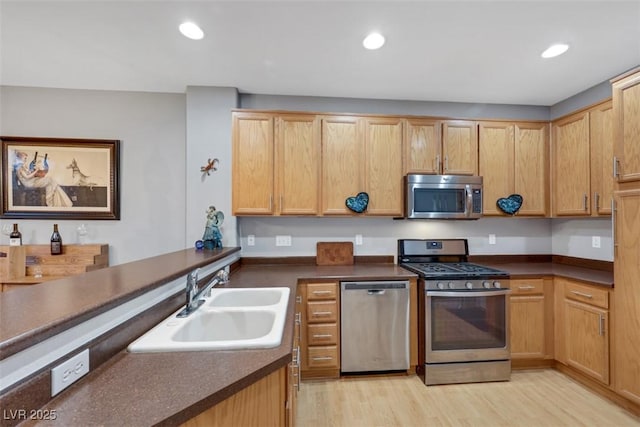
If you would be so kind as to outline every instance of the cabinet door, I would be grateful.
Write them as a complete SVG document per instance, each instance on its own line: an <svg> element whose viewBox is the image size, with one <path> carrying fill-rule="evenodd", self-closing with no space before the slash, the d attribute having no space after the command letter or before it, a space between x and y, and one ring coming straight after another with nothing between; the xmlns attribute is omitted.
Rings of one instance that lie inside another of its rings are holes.
<svg viewBox="0 0 640 427"><path fill-rule="evenodd" d="M588 111L566 118L554 123L553 157L554 161L553 165L554 173L553 185L554 199L554 215L582 216L590 214L589 196L590 192L589 121Z"/></svg>
<svg viewBox="0 0 640 427"><path fill-rule="evenodd" d="M594 215L610 215L614 181L613 174L613 116L612 103L609 101L589 111L590 132L591 166L592 213Z"/></svg>
<svg viewBox="0 0 640 427"><path fill-rule="evenodd" d="M614 301L612 314L614 318L615 330L613 337L613 348L615 372L614 386L617 392L636 403L640 404L640 291L638 284L640 276L640 263L638 259L640 252L640 227L637 220L640 215L640 189L617 191L614 195L617 209L613 212L614 230L614 273L615 289L612 293Z"/></svg>
<svg viewBox="0 0 640 427"><path fill-rule="evenodd" d="M442 174L441 126L441 122L434 120L408 119L405 123L405 155L406 159L405 164L405 174L413 173L420 174Z"/></svg>
<svg viewBox="0 0 640 427"><path fill-rule="evenodd" d="M320 151L320 128L319 121L315 115L282 115L277 119L276 158L276 169L278 173L278 195L276 201L279 213L285 215L316 215L318 211L320 186L319 177Z"/></svg>
<svg viewBox="0 0 640 427"><path fill-rule="evenodd" d="M402 120L398 118L376 118L372 119L365 119L365 142L364 146L365 174L365 188L369 195L369 204L365 214L370 215L402 216L403 210L403 192L402 141Z"/></svg>
<svg viewBox="0 0 640 427"><path fill-rule="evenodd" d="M233 158L232 187L232 210L235 215L252 214L270 214L274 213L273 204L274 188L273 125L273 116L269 114L236 112L233 116L233 138L232 154Z"/></svg>
<svg viewBox="0 0 640 427"><path fill-rule="evenodd" d="M478 175L478 146L477 127L476 122L468 121L447 121L443 123L443 151L444 159L443 174L470 175Z"/></svg>
<svg viewBox="0 0 640 427"><path fill-rule="evenodd" d="M565 299L565 331L567 363L605 384L609 384L609 355L608 312L604 310L585 304Z"/></svg>
<svg viewBox="0 0 640 427"><path fill-rule="evenodd" d="M543 295L533 295L529 296L514 296L510 297L510 321L511 319L510 331L511 353L513 358L544 358L545 354L545 304Z"/></svg>
<svg viewBox="0 0 640 427"><path fill-rule="evenodd" d="M523 204L517 215L540 216L545 216L549 214L549 142L548 133L549 125L545 123L515 123L514 153L514 183L515 193L523 196Z"/></svg>
<svg viewBox="0 0 640 427"><path fill-rule="evenodd" d="M639 71L613 83L613 108L615 156L619 163L617 170L619 181L640 181L640 71Z"/></svg>
<svg viewBox="0 0 640 427"><path fill-rule="evenodd" d="M497 122L480 122L479 127L479 173L483 178L483 215L500 215L504 213L496 205L498 199L508 196L514 192L514 124Z"/></svg>
<svg viewBox="0 0 640 427"><path fill-rule="evenodd" d="M354 214L345 205L346 198L364 191L364 186L361 181L362 173L362 140L361 121L356 117L337 117L326 117L322 119L322 212L326 215L345 215Z"/></svg>

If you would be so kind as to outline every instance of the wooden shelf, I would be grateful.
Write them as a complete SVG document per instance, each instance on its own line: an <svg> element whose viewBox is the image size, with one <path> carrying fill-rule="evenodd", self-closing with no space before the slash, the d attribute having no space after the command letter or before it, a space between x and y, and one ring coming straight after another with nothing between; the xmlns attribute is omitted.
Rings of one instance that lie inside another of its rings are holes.
<svg viewBox="0 0 640 427"><path fill-rule="evenodd" d="M4 291L24 285L31 285L75 275L102 268L109 267L109 248L107 244L88 244L86 245L64 245L62 255L50 255L50 245L25 245L16 247L0 246L0 283ZM37 269L41 272L42 277L35 277Z"/></svg>

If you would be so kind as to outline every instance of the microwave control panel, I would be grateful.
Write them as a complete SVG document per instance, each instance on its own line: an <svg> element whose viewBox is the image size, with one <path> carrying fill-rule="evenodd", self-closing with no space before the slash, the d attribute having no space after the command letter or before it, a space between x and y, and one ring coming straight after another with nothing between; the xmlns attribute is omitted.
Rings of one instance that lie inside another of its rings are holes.
<svg viewBox="0 0 640 427"><path fill-rule="evenodd" d="M473 213L482 213L482 191L479 189L473 189L472 192L472 209Z"/></svg>

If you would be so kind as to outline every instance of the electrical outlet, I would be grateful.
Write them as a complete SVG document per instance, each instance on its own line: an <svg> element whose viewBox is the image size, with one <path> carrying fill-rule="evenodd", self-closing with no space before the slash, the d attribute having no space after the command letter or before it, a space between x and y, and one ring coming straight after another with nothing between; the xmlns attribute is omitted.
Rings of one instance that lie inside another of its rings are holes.
<svg viewBox="0 0 640 427"><path fill-rule="evenodd" d="M489 244L491 245L495 245L496 243L496 235L494 234L489 234Z"/></svg>
<svg viewBox="0 0 640 427"><path fill-rule="evenodd" d="M255 246L255 235L251 235L253 234L247 236L247 245L250 246Z"/></svg>
<svg viewBox="0 0 640 427"><path fill-rule="evenodd" d="M592 247L595 248L600 248L601 246L601 241L600 236L592 236Z"/></svg>
<svg viewBox="0 0 640 427"><path fill-rule="evenodd" d="M363 236L361 234L357 234L355 237L355 244L358 245L362 245L363 243Z"/></svg>
<svg viewBox="0 0 640 427"><path fill-rule="evenodd" d="M83 376L89 372L89 349L85 349L85 350L57 366L51 370L51 396L54 396L78 380Z"/></svg>
<svg viewBox="0 0 640 427"><path fill-rule="evenodd" d="M292 244L292 240L290 235L276 235L276 246L291 246Z"/></svg>

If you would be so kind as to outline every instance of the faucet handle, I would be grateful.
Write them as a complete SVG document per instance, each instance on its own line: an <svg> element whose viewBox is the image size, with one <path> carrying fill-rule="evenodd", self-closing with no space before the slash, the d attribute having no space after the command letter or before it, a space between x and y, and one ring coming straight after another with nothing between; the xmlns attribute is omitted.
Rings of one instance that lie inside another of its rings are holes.
<svg viewBox="0 0 640 427"><path fill-rule="evenodd" d="M216 273L216 277L219 281L219 284L227 284L229 281L229 274L225 269L221 269Z"/></svg>

